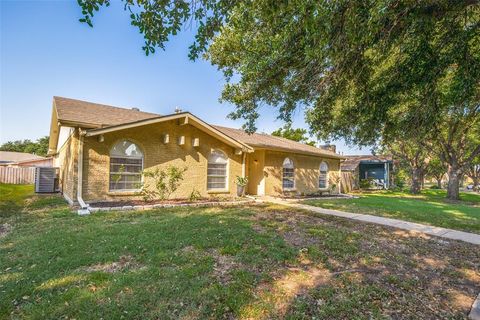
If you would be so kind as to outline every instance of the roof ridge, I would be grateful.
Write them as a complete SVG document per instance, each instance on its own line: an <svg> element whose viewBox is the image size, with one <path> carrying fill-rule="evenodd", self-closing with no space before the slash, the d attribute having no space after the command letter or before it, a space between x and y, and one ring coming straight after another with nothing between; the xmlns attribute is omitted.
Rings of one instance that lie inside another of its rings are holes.
<svg viewBox="0 0 480 320"><path fill-rule="evenodd" d="M64 97L58 96L53 96L54 101L57 99L62 99L79 102L84 103L93 104L98 106L111 108L115 109L126 110L148 114L159 116L161 116L161 114L144 111L140 110L140 108L138 107L122 107L106 104L94 102L78 99ZM135 108L139 109L137 110L133 109Z"/></svg>
<svg viewBox="0 0 480 320"><path fill-rule="evenodd" d="M293 140L283 137L276 136L268 133L259 133L255 132L252 134L262 134L267 135L272 138L275 139L286 142L291 143L300 144L307 147L321 150L334 155L338 155L337 154L329 150L322 148L314 146L312 146L308 144ZM236 130L248 134L245 130L236 128L227 127L218 125L214 125L215 127L219 127L223 128Z"/></svg>

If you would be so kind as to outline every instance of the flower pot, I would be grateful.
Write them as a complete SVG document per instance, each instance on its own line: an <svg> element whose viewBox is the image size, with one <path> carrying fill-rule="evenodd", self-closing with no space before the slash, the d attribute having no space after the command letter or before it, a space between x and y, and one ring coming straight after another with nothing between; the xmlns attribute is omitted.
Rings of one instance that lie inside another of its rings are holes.
<svg viewBox="0 0 480 320"><path fill-rule="evenodd" d="M244 195L245 190L245 186L243 186L237 185L237 196L241 197L242 196Z"/></svg>

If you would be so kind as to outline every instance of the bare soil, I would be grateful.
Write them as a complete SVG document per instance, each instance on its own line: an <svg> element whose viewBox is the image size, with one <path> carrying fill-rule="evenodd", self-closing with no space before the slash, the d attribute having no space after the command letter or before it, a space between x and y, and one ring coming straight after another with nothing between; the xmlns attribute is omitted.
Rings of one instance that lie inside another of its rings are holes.
<svg viewBox="0 0 480 320"><path fill-rule="evenodd" d="M216 202L232 201L245 200L241 198L236 198L230 197L232 198L201 198L197 200L193 201L186 199L180 199L158 200L149 201L139 200L129 200L109 201L105 201L90 203L90 207L111 207L134 206L140 206L160 204L190 204L194 203L198 204Z"/></svg>
<svg viewBox="0 0 480 320"><path fill-rule="evenodd" d="M299 253L298 261L300 266L274 276L279 281L260 290L259 295L277 291L281 292L274 303L284 303L290 310L280 310L280 318L284 314L295 313L290 300L302 299L308 305L306 313L316 314L321 307L342 299L355 299L357 288L374 288L373 292L381 292L376 302L383 314L395 319L420 319L461 318L469 313L472 304L480 291L480 251L478 246L458 241L447 240L419 233L406 231L333 217L327 217L295 211L273 209L257 211L256 215L250 218L254 221L254 230L263 232L273 229L290 245L298 249ZM335 288L332 299L318 298L323 288Z"/></svg>

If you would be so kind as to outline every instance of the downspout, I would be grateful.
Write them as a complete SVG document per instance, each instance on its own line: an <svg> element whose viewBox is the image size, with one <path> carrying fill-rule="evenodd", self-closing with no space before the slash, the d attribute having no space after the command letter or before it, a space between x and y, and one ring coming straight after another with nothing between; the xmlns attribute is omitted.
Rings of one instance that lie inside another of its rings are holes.
<svg viewBox="0 0 480 320"><path fill-rule="evenodd" d="M246 152L243 152L242 159L242 177L245 178L246 174Z"/></svg>
<svg viewBox="0 0 480 320"><path fill-rule="evenodd" d="M82 196L83 182L83 148L84 136L87 133L79 128L79 136L78 155L78 159L77 163L78 163L77 186L77 200L80 206L80 209L76 212L80 215L85 215L90 214L90 212L88 208L88 206L84 201Z"/></svg>
<svg viewBox="0 0 480 320"><path fill-rule="evenodd" d="M339 183L337 184L339 184L338 189L338 194L341 195L342 193L341 186L342 188L342 182L343 174L342 176L341 165L343 161L344 163L344 160L340 159L339 164L339 171L338 169L339 175L339 180L338 178Z"/></svg>

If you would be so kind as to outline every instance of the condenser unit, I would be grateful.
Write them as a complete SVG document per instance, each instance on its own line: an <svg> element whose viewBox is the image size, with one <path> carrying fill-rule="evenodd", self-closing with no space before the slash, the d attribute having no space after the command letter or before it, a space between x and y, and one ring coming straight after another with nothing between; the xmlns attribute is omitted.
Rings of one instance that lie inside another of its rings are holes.
<svg viewBox="0 0 480 320"><path fill-rule="evenodd" d="M52 193L56 191L57 168L51 167L37 167L35 171L35 193Z"/></svg>

